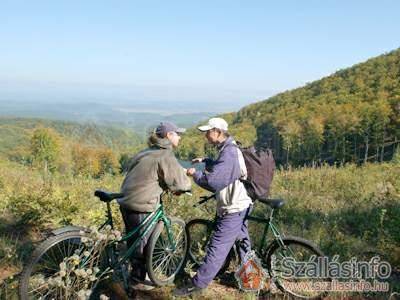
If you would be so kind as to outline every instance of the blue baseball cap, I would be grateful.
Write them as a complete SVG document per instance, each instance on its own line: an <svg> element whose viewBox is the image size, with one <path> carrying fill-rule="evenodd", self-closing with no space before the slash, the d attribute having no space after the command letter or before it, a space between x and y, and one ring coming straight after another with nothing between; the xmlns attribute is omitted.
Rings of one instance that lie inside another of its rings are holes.
<svg viewBox="0 0 400 300"><path fill-rule="evenodd" d="M175 132L179 134L183 133L187 130L184 128L179 128L178 126L171 122L161 122L157 127L155 130L156 135L162 138L165 138L168 132Z"/></svg>

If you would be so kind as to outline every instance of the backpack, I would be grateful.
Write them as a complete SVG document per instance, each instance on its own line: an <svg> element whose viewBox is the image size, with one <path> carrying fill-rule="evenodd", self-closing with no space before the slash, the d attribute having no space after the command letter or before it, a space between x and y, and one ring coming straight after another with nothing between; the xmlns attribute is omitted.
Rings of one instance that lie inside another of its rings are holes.
<svg viewBox="0 0 400 300"><path fill-rule="evenodd" d="M239 143L239 148L242 152L247 170L247 179L241 181L243 182L248 194L252 199L253 201L259 198L265 198L269 195L270 186L272 182L275 169L275 161L273 157L272 151L269 149L265 150L256 150L254 146L242 148Z"/></svg>

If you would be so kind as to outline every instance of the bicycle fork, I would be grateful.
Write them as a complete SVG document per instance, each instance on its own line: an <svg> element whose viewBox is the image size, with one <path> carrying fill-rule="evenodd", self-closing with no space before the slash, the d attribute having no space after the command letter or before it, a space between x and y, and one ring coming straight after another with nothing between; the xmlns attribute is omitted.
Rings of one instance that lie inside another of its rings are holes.
<svg viewBox="0 0 400 300"><path fill-rule="evenodd" d="M168 242L169 242L165 250L173 252L176 250L176 242L174 239L171 230L172 232L172 227L171 225L172 223L168 218L164 217L163 220L167 230Z"/></svg>

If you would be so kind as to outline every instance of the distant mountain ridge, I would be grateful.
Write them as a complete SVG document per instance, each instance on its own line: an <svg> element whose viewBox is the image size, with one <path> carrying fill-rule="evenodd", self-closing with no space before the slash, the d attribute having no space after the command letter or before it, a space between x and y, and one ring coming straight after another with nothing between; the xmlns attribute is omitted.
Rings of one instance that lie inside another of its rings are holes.
<svg viewBox="0 0 400 300"><path fill-rule="evenodd" d="M0 117L23 118L35 118L59 121L59 120L75 122L88 123L88 122L99 125L115 125L132 129L139 135L144 136L147 132L161 121L174 121L180 126L189 127L194 125L200 121L216 114L211 112L181 112L180 108L171 104L169 112L161 110L146 108L143 103L135 109L129 106L121 106L114 104L110 104L99 102L53 102L49 101L45 102L37 101L8 101L2 100L0 103Z"/></svg>
<svg viewBox="0 0 400 300"><path fill-rule="evenodd" d="M248 145L253 143L260 147L272 148L278 162L299 165L314 162L353 162L380 161L390 159L397 147L400 137L400 48L391 52L368 60L301 87L278 94L263 101L246 106L236 113L222 115L231 124L230 131L239 140ZM203 137L198 136L193 128L188 135L195 135L184 140L179 154L183 159L203 155L207 150Z"/></svg>

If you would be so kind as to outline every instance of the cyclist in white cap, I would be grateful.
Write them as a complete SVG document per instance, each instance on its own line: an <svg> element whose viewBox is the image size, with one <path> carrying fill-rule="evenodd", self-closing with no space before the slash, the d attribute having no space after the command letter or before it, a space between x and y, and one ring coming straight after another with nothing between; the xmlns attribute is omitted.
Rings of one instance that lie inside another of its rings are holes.
<svg viewBox="0 0 400 300"><path fill-rule="evenodd" d="M217 204L217 219L216 228L207 247L207 252L204 261L193 278L190 284L174 291L175 296L187 296L203 290L215 277L222 266L230 250L237 239L242 241L239 255L244 259L245 255L250 249L250 240L248 232L246 217L252 207L252 200L247 194L246 189L241 180L246 178L247 172L243 155L233 139L228 133L228 124L223 118L213 118L209 120L208 124L198 127L200 131L204 132L208 142L216 146L219 151L218 159L214 160L207 158L197 158L192 162L205 162L206 166L206 171L197 171L193 168L187 169L187 174L193 177L194 182L200 186L216 194Z"/></svg>

